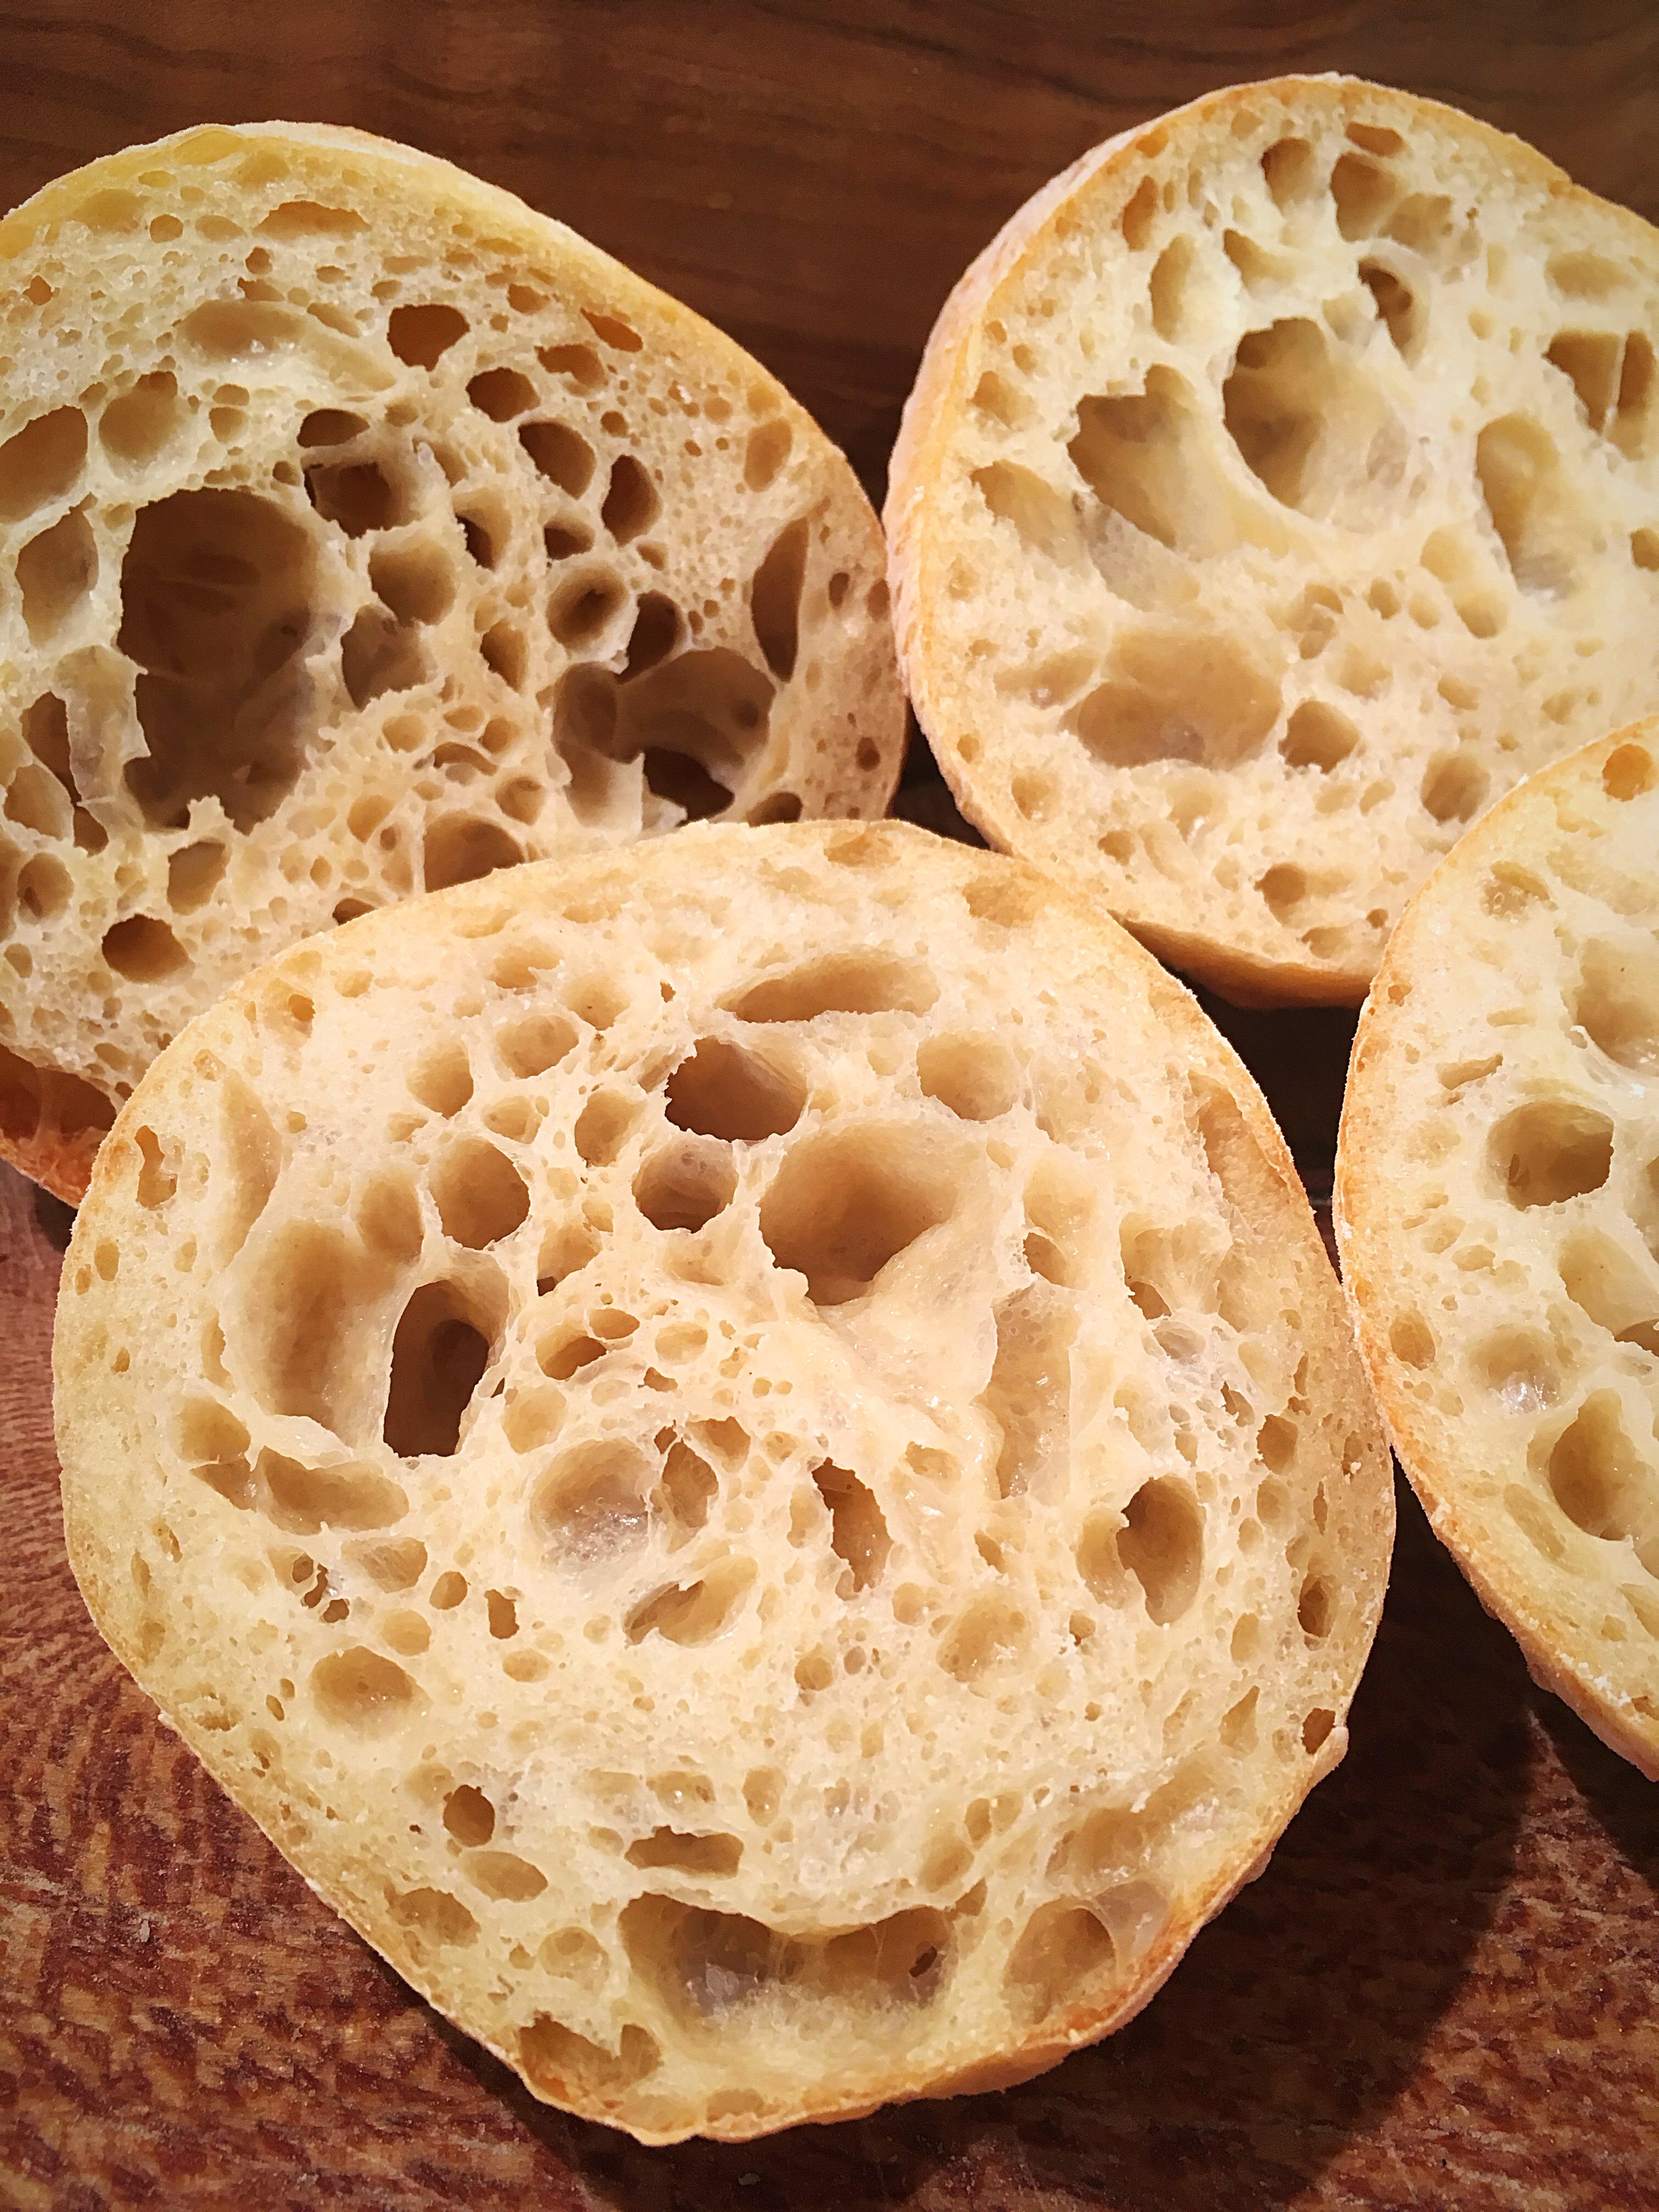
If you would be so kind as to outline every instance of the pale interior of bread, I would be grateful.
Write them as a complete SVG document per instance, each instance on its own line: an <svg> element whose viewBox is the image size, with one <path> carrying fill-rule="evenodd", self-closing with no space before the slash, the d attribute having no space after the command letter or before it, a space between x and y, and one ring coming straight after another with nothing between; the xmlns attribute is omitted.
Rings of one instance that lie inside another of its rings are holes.
<svg viewBox="0 0 1659 2212"><path fill-rule="evenodd" d="M905 430L890 507L902 651L923 724L968 812L998 844L1067 866L1162 954L1239 996L1358 1000L1408 895L1475 815L1542 763L1659 703L1654 642L1659 623L1659 237L1636 217L1575 190L1528 149L1431 104L1357 83L1310 81L1233 89L1148 126L1018 216L945 311Z"/></svg>
<svg viewBox="0 0 1659 2212"><path fill-rule="evenodd" d="M1521 1638L1540 1679L1565 1694L1614 1746L1659 1778L1659 723L1650 721L1576 754L1518 791L1432 878L1391 950L1359 1040L1343 1133L1338 1194L1346 1273L1399 1448L1444 1535Z"/></svg>
<svg viewBox="0 0 1659 2212"><path fill-rule="evenodd" d="M626 841L696 817L881 813L896 775L902 730L878 525L846 464L772 378L728 341L563 228L442 164L346 132L199 131L70 178L9 219L0 448L0 1131L18 1146L103 1128L160 1046L234 978L300 936L423 889L450 885L521 860Z"/></svg>
<svg viewBox="0 0 1659 2212"><path fill-rule="evenodd" d="M654 2138L747 2135L906 2095L1019 2079L1137 2008L1343 1749L1345 1712L1379 1611L1393 1518L1386 1450L1313 1220L1258 1095L1209 1024L1131 941L1030 870L902 827L694 830L622 856L532 869L368 919L262 969L164 1054L106 1143L67 1260L56 1358L70 1554L98 1621L167 1715L304 1873L436 2002L551 2099Z"/></svg>

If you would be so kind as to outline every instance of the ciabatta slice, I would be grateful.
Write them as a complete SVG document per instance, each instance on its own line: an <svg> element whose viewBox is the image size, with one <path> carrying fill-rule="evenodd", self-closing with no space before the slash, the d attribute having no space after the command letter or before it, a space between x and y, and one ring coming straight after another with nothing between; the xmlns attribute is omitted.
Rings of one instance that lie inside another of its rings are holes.
<svg viewBox="0 0 1659 2212"><path fill-rule="evenodd" d="M848 465L775 380L720 333L558 223L440 161L346 130L268 125L198 130L98 162L52 185L0 223L0 1153L74 1200L103 1132L157 1049L234 979L299 937L373 907L520 860L614 845L699 816L880 815L897 776L903 730L878 526Z"/></svg>
<svg viewBox="0 0 1659 2212"><path fill-rule="evenodd" d="M553 2100L650 2139L754 2134L909 2097L1017 2081L1133 2014L1344 1750L1346 1712L1380 1610L1393 1522L1389 1462L1339 1295L1289 1158L1247 1074L1184 991L1086 902L1024 866L902 826L708 829L412 901L290 951L235 988L155 1063L101 1152L66 1261L55 1359L69 1550L96 1620L167 1718L295 1863L424 1994Z"/></svg>
<svg viewBox="0 0 1659 2212"><path fill-rule="evenodd" d="M1514 790L1466 836L1420 890L1391 941L1356 1040L1337 1168L1336 1225L1362 1344L1399 1455L1437 1529L1489 1608L1512 1629L1538 1681L1560 1695L1617 1751L1659 1779L1659 719L1583 747Z"/></svg>
<svg viewBox="0 0 1659 2212"><path fill-rule="evenodd" d="M887 508L901 654L919 716L963 810L995 845L1066 868L1164 957L1242 1002L1358 1002L1407 897L1471 819L1511 783L1564 750L1659 704L1659 233L1577 188L1529 148L1434 102L1352 80L1304 78L1224 89L1092 151L1018 211L941 311L903 421Z"/></svg>

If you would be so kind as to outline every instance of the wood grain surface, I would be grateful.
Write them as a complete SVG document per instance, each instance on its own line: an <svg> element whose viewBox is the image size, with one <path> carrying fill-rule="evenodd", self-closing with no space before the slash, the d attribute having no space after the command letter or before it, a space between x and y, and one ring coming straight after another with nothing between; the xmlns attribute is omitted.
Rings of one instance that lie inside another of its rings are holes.
<svg viewBox="0 0 1659 2212"><path fill-rule="evenodd" d="M1395 1576L1345 1765L1292 1826L1267 1873L1203 1936L1152 2008L1121 2036L1006 2095L914 2106L754 2145L651 2150L550 2112L428 2008L320 1904L168 1733L95 1636L64 1561L50 1428L48 1336L67 1212L0 1170L0 2205L35 2212L113 2207L606 2208L608 2212L914 2208L914 2212L1257 2212L1257 2208L1449 2207L1517 2212L1659 2206L1659 1797L1527 1676L1405 1498ZM732 331L814 410L878 495L898 412L931 319L961 267L1030 190L1097 138L1217 84L1291 70L1352 69L1449 100L1529 137L1583 182L1659 219L1659 9L1641 4L1324 6L893 5L532 4L532 0L49 4L0 15L0 193L9 203L92 155L204 118L310 118L361 125L450 156L561 216ZM1211 1005L1262 1079L1316 1197L1328 1181L1350 1016L1245 1016ZM949 827L943 793L917 762L903 809Z"/></svg>

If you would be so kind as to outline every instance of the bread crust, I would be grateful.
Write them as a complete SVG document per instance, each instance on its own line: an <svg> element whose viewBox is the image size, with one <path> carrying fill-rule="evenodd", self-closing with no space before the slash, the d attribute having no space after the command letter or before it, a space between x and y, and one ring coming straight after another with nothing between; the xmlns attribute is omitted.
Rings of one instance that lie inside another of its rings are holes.
<svg viewBox="0 0 1659 2212"><path fill-rule="evenodd" d="M1399 1459L1435 1528L1486 1607L1517 1638L1534 1680L1567 1703L1613 1750L1659 1780L1659 1547L1648 1542L1659 1460L1641 1422L1659 1417L1659 1332L1616 1304L1626 1283L1640 1306L1645 1256L1653 1319L1659 1319L1659 1211L1644 1196L1641 1163L1659 1152L1652 1068L1604 1013L1605 947L1635 945L1659 900L1659 720L1646 720L1578 750L1507 793L1420 888L1390 942L1356 1035L1338 1152L1333 1217L1357 1336ZM1632 966L1615 1010L1631 1019L1645 988L1649 1027L1659 1028L1653 977ZM1552 1127L1589 1142L1583 1165L1551 1170ZM1622 1468L1627 1492L1604 1491Z"/></svg>
<svg viewBox="0 0 1659 2212"><path fill-rule="evenodd" d="M1462 178L1468 191L1511 190L1518 205L1538 212L1548 237L1580 237L1587 260L1598 246L1610 256L1624 256L1643 289L1632 295L1649 355L1658 325L1659 237L1632 212L1595 198L1526 143L1435 101L1358 80L1333 76L1287 78L1224 88L1115 137L1086 153L1018 209L957 283L937 319L906 407L893 457L884 512L901 663L916 711L960 809L994 847L1069 870L1160 957L1242 1005L1361 1002L1394 915L1412 886L1404 864L1365 876L1356 862L1353 882L1322 897L1317 884L1289 903L1269 896L1266 913L1248 883L1222 892L1210 876L1233 846L1204 834L1229 816L1224 759L1201 794L1171 798L1170 763L1194 757L1176 698L1186 678L1163 665L1146 681L1155 708L1167 691L1165 731L1154 739L1131 735L1121 757L1144 763L1145 790L1127 788L1121 773L1107 795L1074 733L1062 758L1054 753L1054 714L1030 715L1020 693L1006 689L1040 644L1055 658L1091 659L1109 678L1098 692L1107 743L1102 759L1117 760L1113 723L1149 711L1134 678L1121 684L1113 669L1118 640L1136 632L1135 613L1159 602L1143 595L1146 577L1124 586L1122 599L1104 592L1076 546L1067 546L1065 560L1079 559L1091 579L1085 611L1082 586L1066 582L1077 602L1048 628L1041 613L1002 611L1023 553L990 539L985 504L970 505L957 489L973 458L1006 452L1012 467L1038 471L1058 500L1069 500L1087 539L1101 513L1066 457L1066 441L1079 432L1080 393L1152 393L1147 369L1181 357L1150 330L1144 308L1128 309L1147 283L1138 245L1127 250L1119 220L1129 222L1124 204L1185 157L1191 161L1193 205L1198 207L1200 183L1212 174L1218 193L1225 193L1243 142L1252 161L1261 143L1277 136L1306 151L1303 136L1341 145L1357 133L1364 146L1427 136L1452 180ZM1488 759L1495 720L1512 717L1507 697L1481 706L1463 669L1468 640L1459 634L1446 666L1451 697L1435 696L1431 661L1424 702L1410 707L1367 701L1388 677L1390 649L1421 650L1394 624L1388 644L1367 633L1357 648L1376 672L1334 693L1349 732L1362 738L1353 759L1370 757L1372 775L1387 777L1395 751L1414 778L1422 772L1417 723L1444 723L1433 741L1463 747L1479 737L1486 797L1516 772L1512 762ZM1231 637L1285 626L1285 615L1260 593L1214 611L1205 563L1227 549L1232 522L1192 520L1220 494L1202 477L1207 459L1168 494L1167 518L1153 524L1187 565L1187 580L1168 596L1176 627L1188 622L1188 659ZM1270 810L1289 799L1297 773L1328 793L1334 787L1316 744L1299 748L1287 723L1301 680L1294 660L1282 672L1291 705L1265 706L1244 744L1246 765L1278 743L1297 766L1278 793L1252 786L1237 798L1237 807ZM1352 553L1316 530L1298 538L1299 577L1313 592L1316 624L1342 599L1336 622L1338 642L1355 629L1347 574ZM1457 787L1458 773L1437 757L1424 776L1425 790L1437 769L1442 780L1424 802L1437 817L1409 823L1409 837L1420 849L1408 866L1413 881L1453 840L1480 801ZM1244 840L1260 844L1252 868L1297 870L1316 879L1329 828L1311 821L1291 830L1289 811L1278 822L1267 811ZM1565 720L1559 737L1543 725L1535 706L1520 717L1533 726L1518 736L1505 729L1498 750L1508 755L1517 743L1523 772L1609 719L1602 698L1563 703L1564 693L1551 708ZM1651 692L1650 613L1613 618L1620 634L1601 664L1628 708L1644 709ZM1222 369L1202 349L1221 343L1222 331L1206 322L1180 367L1191 383L1187 399L1215 424L1220 447L1231 446L1220 422ZM986 382L1021 382L1009 362L1012 339L1022 332L1038 358L1023 374L1030 389L1015 393L1016 421L986 435L989 416L975 398ZM1187 686L1201 708L1214 708L1215 695L1256 679L1277 693L1280 674L1264 659L1260 671L1249 664L1249 647L1237 669L1229 661L1206 699L1196 678ZM1265 274L1259 283L1267 305L1243 310L1241 323L1279 318L1261 337L1291 327L1288 319L1312 312ZM1036 770L1060 789L1031 816L1017 804L1012 789L1022 766ZM1182 804L1197 810L1199 846L1183 856L1190 830L1154 849L1152 824L1174 820ZM1242 486L1256 500L1253 480L1232 455L1225 461L1226 497L1237 503ZM1033 542L1070 529L1057 507L1037 517ZM1623 539L1616 538L1588 558L1605 554L1606 574L1625 561ZM964 606L979 611L980 643L965 648ZM1097 535L1091 556L1115 585L1117 578ZM1155 233L1153 245L1183 240L1178 220ZM1052 368L1043 347L1044 317L1055 315L1048 350L1061 364ZM1279 517L1265 511L1244 526L1276 530ZM1465 596L1464 605L1478 628L1492 617ZM1162 434L1137 422L1123 434L1131 440ZM1190 553L1182 534L1190 526L1206 539ZM1156 544L1132 531L1138 560ZM1212 756L1207 737L1196 757L1207 772ZM1650 466L1653 443L1644 431L1642 468ZM1300 649L1304 657L1322 651L1305 632ZM1048 398L1045 376L1064 381L1057 397ZM1573 322L1573 308L1557 305L1557 321ZM1327 414L1341 414L1342 404L1334 397L1323 403ZM1367 283L1399 282L1391 267ZM1159 561L1148 574L1174 573L1173 563ZM1397 386L1399 364L1391 357L1383 366ZM1073 730L1079 711L1074 705L1060 727ZM1323 565L1340 552L1344 574ZM1014 634L1022 618L1034 622L1029 635ZM1097 849L1096 833L1109 823L1113 829ZM1115 834L1127 857L1106 850ZM1179 611L1195 580L1189 615ZM1146 851L1131 851L1145 828ZM1388 820L1387 799L1372 824ZM1425 608L1422 619L1439 623L1439 613ZM1475 534L1492 536L1489 515ZM1122 517L1104 510L1121 535ZM1650 556L1645 550L1632 556L1640 568ZM1033 590L1030 605L1040 608L1043 592ZM1196 216L1189 236L1203 243ZM1490 665L1502 671L1495 646ZM1054 572L1042 570L1044 592ZM1082 305L1065 295L1073 287Z"/></svg>
<svg viewBox="0 0 1659 2212"><path fill-rule="evenodd" d="M198 128L110 156L52 184L0 222L0 356L11 364L0 428L0 573L8 576L0 708L0 1155L76 1200L101 1129L161 1043L238 974L299 937L368 907L511 863L630 841L696 817L879 816L897 782L904 732L878 523L845 459L780 385L729 338L568 229L442 161L355 131L276 123ZM76 1126L29 1127L27 1097L52 1079L89 1109Z"/></svg>
<svg viewBox="0 0 1659 2212"><path fill-rule="evenodd" d="M1133 2016L1345 1750L1344 1717L1380 1612L1393 1521L1387 1456L1306 1198L1260 1094L1188 994L1066 884L909 828L714 830L437 894L295 949L237 985L154 1064L100 1154L66 1261L53 1362L70 1562L100 1629L234 1799L368 1942L548 2100L652 2140L726 2138L1024 2078ZM412 1429L398 1364L437 1285L483 1362L447 1431ZM641 1522L617 1424L641 1423L659 1486ZM861 1828L848 1828L840 1758L857 1758ZM727 1607L708 1635L684 1607Z"/></svg>

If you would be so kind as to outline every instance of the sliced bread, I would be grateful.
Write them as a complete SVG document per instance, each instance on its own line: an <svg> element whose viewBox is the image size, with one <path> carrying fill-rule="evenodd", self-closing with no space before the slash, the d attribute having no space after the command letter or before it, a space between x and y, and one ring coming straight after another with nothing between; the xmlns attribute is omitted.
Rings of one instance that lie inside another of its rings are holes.
<svg viewBox="0 0 1659 2212"><path fill-rule="evenodd" d="M553 2101L653 2140L753 2135L908 2097L1011 2084L1115 2027L1142 2006L1345 1749L1345 1717L1380 1611L1393 1524L1388 1456L1335 1283L1289 1159L1248 1075L1185 992L1085 900L1023 866L895 824L708 829L411 901L292 950L236 987L155 1061L105 1145L66 1259L54 1358L69 1550L94 1619L168 1721L311 1881L430 1999Z"/></svg>
<svg viewBox="0 0 1659 2212"><path fill-rule="evenodd" d="M1490 1610L1514 1631L1536 1680L1564 1698L1617 1751L1659 1779L1659 719L1580 749L1516 788L1468 834L1419 891L1391 942L1357 1036L1338 1155L1335 1224L1363 1349L1401 1458L1434 1524Z"/></svg>
<svg viewBox="0 0 1659 2212"><path fill-rule="evenodd" d="M1094 149L1021 209L955 289L933 331L895 453L887 514L902 660L920 719L964 811L994 845L1065 867L1164 957L1241 1002L1358 1002L1408 895L1482 807L1534 767L1659 702L1659 233L1577 188L1531 149L1442 106L1371 84L1324 77L1229 88Z"/></svg>
<svg viewBox="0 0 1659 2212"><path fill-rule="evenodd" d="M896 778L904 734L878 526L847 463L775 380L726 337L562 227L443 162L350 131L276 125L198 130L100 161L50 186L0 224L0 1152L69 1200L78 1199L101 1134L158 1048L234 979L295 939L372 907L520 860L622 842L699 816L880 815Z"/></svg>

